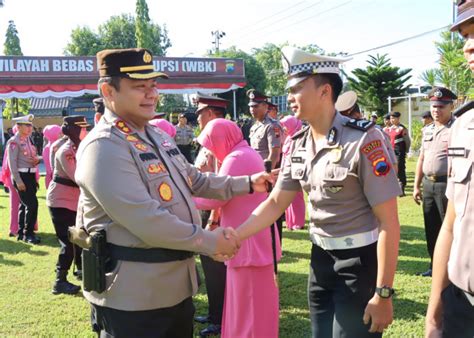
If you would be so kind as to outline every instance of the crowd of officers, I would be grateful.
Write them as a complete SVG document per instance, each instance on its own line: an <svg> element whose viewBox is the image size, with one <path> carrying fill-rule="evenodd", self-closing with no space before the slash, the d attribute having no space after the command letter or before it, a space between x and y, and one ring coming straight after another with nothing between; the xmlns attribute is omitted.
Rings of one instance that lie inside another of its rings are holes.
<svg viewBox="0 0 474 338"><path fill-rule="evenodd" d="M265 172L248 176L215 176L219 163L210 151L201 147L192 166L187 145L192 132L181 115L175 139L149 125L158 99L155 81L168 75L154 71L151 53L145 49L105 50L96 54L100 74L97 124L87 136L88 124L82 116L65 117L62 129L65 136L53 145L54 176L48 188L47 203L61 247L53 293L77 293L80 288L66 281L67 272L82 250L83 262L75 262L82 271L84 296L91 303L93 329L102 336L192 337L194 320L210 325L199 333L203 336L219 334L221 325L226 269L223 261L231 259L239 249L240 242L276 222L302 188L308 195L311 253L308 287L308 299L313 337L380 337L393 320L392 298L400 232L397 210L397 197L406 193L405 157L411 145L406 128L400 124L400 113L394 112L385 117L385 128L375 126L376 115L369 121L362 118L355 93L343 93L339 65L344 59L313 54L291 47L284 47L282 51L290 108L297 118L306 122L306 126L293 136L291 155L280 170L276 183L270 171L279 167L284 132L275 115L275 108L264 94L251 89L247 94L254 122L249 131L249 143L269 165ZM429 93L431 112L422 116L425 122L421 149L416 168L413 197L418 204L422 202L430 267L422 276L434 276L426 321L426 336L431 337L470 337L474 336L473 221L472 185L474 154L474 111L472 101L453 112L456 95L448 88L436 87ZM7 142L8 164L24 210L20 215L19 239L35 244L40 243L33 230L38 208L35 173L39 158L30 140L32 115L16 119L20 132ZM254 192L270 192L269 196L236 231L219 222L219 210L197 212L191 196L225 199ZM474 0L460 0L458 4L458 18L453 28L466 39L465 54L474 73ZM228 101L216 97L200 95L197 100L197 120L202 131L212 119L224 118ZM194 253L201 255L209 302L208 315L194 317L192 298L198 287ZM68 226L79 238L67 239Z"/></svg>

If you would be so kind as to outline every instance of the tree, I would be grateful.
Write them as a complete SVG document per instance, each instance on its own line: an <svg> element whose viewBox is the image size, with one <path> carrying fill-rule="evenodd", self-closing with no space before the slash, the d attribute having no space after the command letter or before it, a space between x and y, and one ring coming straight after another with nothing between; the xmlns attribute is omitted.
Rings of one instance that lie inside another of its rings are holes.
<svg viewBox="0 0 474 338"><path fill-rule="evenodd" d="M366 69L357 68L352 72L355 77L348 77L349 88L355 91L358 95L358 103L367 110L375 112L380 116L387 112L388 108L387 98L404 95L409 86L404 85L407 80L412 77L408 74L412 69L402 69L391 65L390 60L387 55L378 55L376 56L369 56L368 65Z"/></svg>
<svg viewBox="0 0 474 338"><path fill-rule="evenodd" d="M135 36L135 19L132 15L128 14L123 14L119 16L111 16L107 22L99 26L98 30L100 39L104 48L111 49L136 48L137 44Z"/></svg>
<svg viewBox="0 0 474 338"><path fill-rule="evenodd" d="M19 56L23 55L21 50L20 41L16 27L16 26L13 20L10 20L8 26L6 34L6 39L4 45L4 55L15 55ZM15 98L11 99L5 99L6 104L3 112L3 116L9 119L13 117L16 117L22 114L28 113L30 107L30 103L28 99L20 99Z"/></svg>
<svg viewBox="0 0 474 338"><path fill-rule="evenodd" d="M72 42L68 43L64 51L66 55L85 56L91 55L95 55L100 50L104 49L100 38L98 34L94 32L88 27L84 26L75 28L71 33L71 38Z"/></svg>
<svg viewBox="0 0 474 338"><path fill-rule="evenodd" d="M136 5L135 35L137 43L137 47L144 48L150 48L153 43L151 27L150 20L151 22L148 12L148 8L146 0L137 0Z"/></svg>
<svg viewBox="0 0 474 338"><path fill-rule="evenodd" d="M441 41L435 42L440 59L439 62L439 68L430 69L425 71L421 76L421 79L432 86L441 85L450 89L457 94L459 98L464 98L474 86L474 79L470 70L464 58L463 49L464 42L461 36L457 34L452 35L448 30L441 33Z"/></svg>

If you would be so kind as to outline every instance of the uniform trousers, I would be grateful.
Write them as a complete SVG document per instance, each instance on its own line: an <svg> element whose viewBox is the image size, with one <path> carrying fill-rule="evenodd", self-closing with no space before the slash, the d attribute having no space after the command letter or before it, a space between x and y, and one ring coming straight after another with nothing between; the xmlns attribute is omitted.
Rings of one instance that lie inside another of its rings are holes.
<svg viewBox="0 0 474 338"><path fill-rule="evenodd" d="M443 313L442 336L445 338L450 338L454 337L459 338L470 338L474 337L474 306L469 301L463 290L451 283L442 292Z"/></svg>
<svg viewBox="0 0 474 338"><path fill-rule="evenodd" d="M22 180L26 188L26 191L19 191L16 182L14 182L14 186L18 193L20 200L21 205L20 205L18 217L19 222L18 233L20 235L25 234L26 236L30 236L34 235L34 227L37 220L38 208L38 202L36 194L37 190L37 185L35 173L19 173Z"/></svg>
<svg viewBox="0 0 474 338"><path fill-rule="evenodd" d="M175 306L151 310L141 311L125 311L91 304L92 309L91 318L93 330L101 335L100 337L135 337L172 338L189 338L193 337L193 318L195 309L191 296Z"/></svg>
<svg viewBox="0 0 474 338"><path fill-rule="evenodd" d="M406 152L398 150L394 150L397 157L398 163L398 179L402 187L402 191L406 186L407 184L406 171Z"/></svg>
<svg viewBox="0 0 474 338"><path fill-rule="evenodd" d="M227 270L224 263L215 261L211 258L204 255L200 255L201 264L204 272L206 288L208 299L208 312L210 323L217 325L221 325L222 321L224 303L226 279ZM201 211L202 225L207 224L210 215L210 211Z"/></svg>
<svg viewBox="0 0 474 338"><path fill-rule="evenodd" d="M426 239L428 252L431 260L430 262L430 266L432 265L434 250L437 238L446 213L447 204L448 200L445 194L447 186L447 182L434 182L424 178L423 183L423 210Z"/></svg>
<svg viewBox="0 0 474 338"><path fill-rule="evenodd" d="M72 244L69 240L68 235L68 228L75 225L76 217L76 212L66 208L59 208L49 207L51 217L60 246L61 246L56 266L58 270L69 270L73 260L80 271L82 266L81 257L82 249L76 245Z"/></svg>
<svg viewBox="0 0 474 338"><path fill-rule="evenodd" d="M370 326L363 323L363 315L368 302L375 293L377 270L377 242L364 247L344 250L325 250L316 245L312 245L310 268L308 283L308 296L313 338L348 337L381 337L382 333L368 333Z"/></svg>
<svg viewBox="0 0 474 338"><path fill-rule="evenodd" d="M191 144L187 144L189 145L177 145L177 146L182 154L183 154L189 163L194 163L194 161L192 157L192 153L191 152L192 148Z"/></svg>

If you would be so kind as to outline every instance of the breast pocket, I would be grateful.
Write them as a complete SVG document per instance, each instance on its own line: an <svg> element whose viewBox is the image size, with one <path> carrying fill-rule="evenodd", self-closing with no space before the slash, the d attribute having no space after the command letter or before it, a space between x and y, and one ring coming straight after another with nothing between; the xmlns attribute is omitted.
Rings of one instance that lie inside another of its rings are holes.
<svg viewBox="0 0 474 338"><path fill-rule="evenodd" d="M152 181L150 186L151 188L151 194L153 198L159 202L160 207L169 209L180 202L180 196L178 191L171 179L169 175L165 175L159 177Z"/></svg>
<svg viewBox="0 0 474 338"><path fill-rule="evenodd" d="M329 165L326 169L322 180L321 189L321 193L323 197L330 198L338 198L343 195L346 188L346 182L348 175L349 170L346 167L334 166Z"/></svg>
<svg viewBox="0 0 474 338"><path fill-rule="evenodd" d="M472 160L465 158L454 158L452 162L452 173L451 179L454 183L454 205L457 218L458 217L463 217L466 209L469 198L469 194L470 176L472 176Z"/></svg>

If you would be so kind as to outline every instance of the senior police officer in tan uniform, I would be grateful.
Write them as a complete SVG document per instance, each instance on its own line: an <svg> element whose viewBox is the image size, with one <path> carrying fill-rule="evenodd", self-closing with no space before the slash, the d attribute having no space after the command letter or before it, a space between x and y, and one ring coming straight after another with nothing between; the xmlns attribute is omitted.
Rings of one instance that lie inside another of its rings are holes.
<svg viewBox="0 0 474 338"><path fill-rule="evenodd" d="M430 108L435 122L423 128L423 136L420 154L416 165L413 198L417 204L423 203L423 213L427 247L430 258L430 266L428 270L419 275L426 277L431 277L432 273L432 262L435 244L446 212L447 200L445 195L446 191L448 164L447 150L451 124L454 120L452 116L453 102L457 97L453 92L446 88L440 87L436 87L428 94L430 101ZM423 193L421 189L421 183L423 183Z"/></svg>
<svg viewBox="0 0 474 338"><path fill-rule="evenodd" d="M194 136L194 132L192 128L187 124L187 119L185 114L180 114L178 118L178 124L175 126L176 130L175 141L182 154L185 156L188 162L192 163L192 157L191 153L192 147L191 143L193 142Z"/></svg>
<svg viewBox="0 0 474 338"><path fill-rule="evenodd" d="M38 200L36 194L38 188L36 178L36 167L40 161L35 147L31 141L30 137L32 133L34 116L31 114L13 119L16 123L18 127L18 133L7 141L8 155L8 163L14 185L19 195L21 205L20 206L19 217L18 240L24 240L29 243L34 244L40 243L40 239L34 233L34 226L37 220L38 210Z"/></svg>
<svg viewBox="0 0 474 338"><path fill-rule="evenodd" d="M381 336L381 332L391 323L393 315L391 296L397 258L399 238L399 227L396 198L400 192L396 175L388 156L381 130L371 127L373 123L348 119L337 112L334 105L342 87L342 81L339 75L339 63L342 59L311 54L291 47L283 47L282 52L285 66L288 72L289 104L298 119L306 120L309 126L293 136L294 144L289 160L282 169L275 187L269 197L237 231L242 240L270 225L288 206L301 188L308 192L310 209L310 236L313 243L308 288L309 303L313 337L364 337Z"/></svg>
<svg viewBox="0 0 474 338"><path fill-rule="evenodd" d="M474 236L474 101L472 101L457 109L454 113L456 119L452 126L448 148L448 156L449 160L447 192L448 204L445 218L436 244L433 265L433 276L430 299L426 319L426 337L474 337L474 331ZM460 0L457 4L457 18L451 30L459 32L466 40L463 50L470 69L474 74L474 0Z"/></svg>
<svg viewBox="0 0 474 338"><path fill-rule="evenodd" d="M251 113L255 120L253 125L250 130L250 146L260 154L263 160L272 160L272 169L276 167L279 161L282 143L281 136L282 138L281 127L276 120L274 120L267 115L268 109L268 97L251 88L247 93L249 100L248 105Z"/></svg>
<svg viewBox="0 0 474 338"><path fill-rule="evenodd" d="M208 198L226 199L238 194L246 194L253 190L264 191L269 175L263 173L248 177L220 177L210 174L202 174L189 164L168 135L148 125L148 121L154 116L158 95L155 82L157 78L167 78L165 74L154 71L152 54L146 49L125 49L121 50L103 50L97 54L97 63L100 75L98 86L106 108L104 115L98 124L81 143L77 153L76 182L80 188L76 229L85 228L90 237L85 242L91 247L83 251L83 278L84 296L92 305L96 330L102 334L123 337L192 337L194 308L191 297L198 291L193 251L209 255L220 254L231 257L237 250L239 243L230 230L219 228L212 232L202 230L199 215L192 200L192 194ZM96 264L97 270L89 269ZM106 247L101 246L106 238Z"/></svg>

